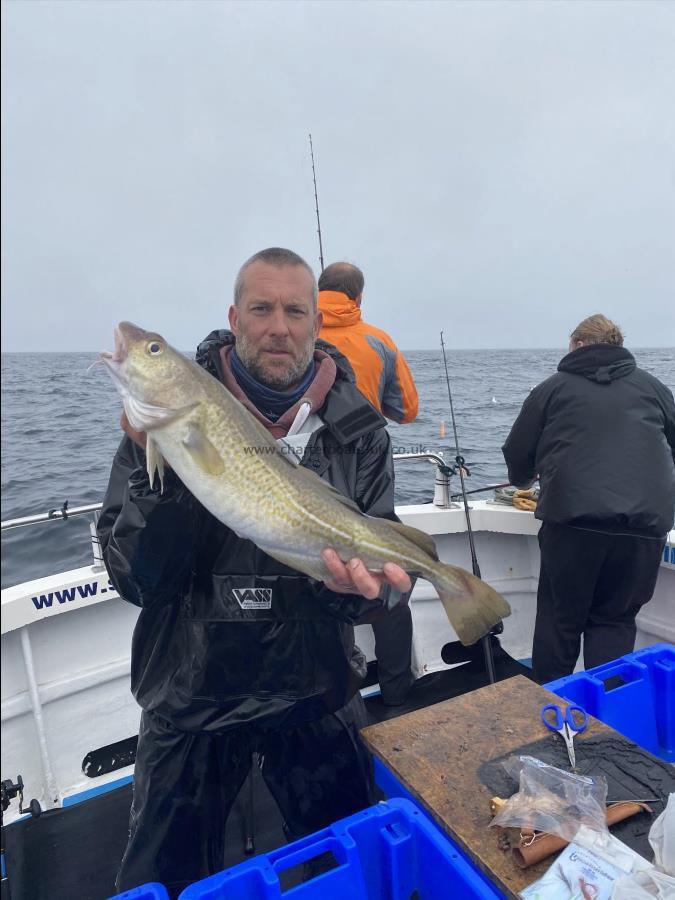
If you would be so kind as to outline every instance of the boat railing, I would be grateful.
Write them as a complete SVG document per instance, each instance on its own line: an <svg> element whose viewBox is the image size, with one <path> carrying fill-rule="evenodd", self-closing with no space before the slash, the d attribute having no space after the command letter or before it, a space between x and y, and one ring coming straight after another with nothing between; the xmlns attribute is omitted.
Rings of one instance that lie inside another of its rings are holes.
<svg viewBox="0 0 675 900"><path fill-rule="evenodd" d="M5 520L1 524L2 531L56 521L61 521L85 515L89 515L100 512L102 503L90 504L71 508L67 500L60 508L49 509L46 513L42 513ZM398 462L408 460L420 460L425 459L436 465L436 476L434 497L433 504L442 508L449 508L453 506L450 495L450 477L451 473L441 452L412 452L394 454L394 460Z"/></svg>
<svg viewBox="0 0 675 900"><path fill-rule="evenodd" d="M1 523L1 531L53 521L61 520L65 520L79 516L91 514L100 511L102 507L102 503L92 504L70 508L67 500L61 508L51 509L44 513L6 520Z"/></svg>

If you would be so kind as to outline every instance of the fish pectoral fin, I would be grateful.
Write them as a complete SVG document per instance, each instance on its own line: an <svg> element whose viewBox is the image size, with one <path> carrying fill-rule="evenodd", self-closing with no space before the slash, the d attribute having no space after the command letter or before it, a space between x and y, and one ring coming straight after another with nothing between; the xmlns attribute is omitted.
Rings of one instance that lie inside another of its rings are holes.
<svg viewBox="0 0 675 900"><path fill-rule="evenodd" d="M426 533L418 529L401 523L388 520L384 520L404 537L430 556L438 562L438 554L434 540Z"/></svg>
<svg viewBox="0 0 675 900"><path fill-rule="evenodd" d="M203 432L197 424L190 424L182 441L183 445L197 466L207 474L216 476L222 474L225 470L225 464L219 452Z"/></svg>
<svg viewBox="0 0 675 900"><path fill-rule="evenodd" d="M164 474L165 470L164 463L164 459L156 443L149 433L146 440L146 466L149 478L151 489L154 485L155 477L155 473L159 473L160 485L160 492L163 493L164 483Z"/></svg>

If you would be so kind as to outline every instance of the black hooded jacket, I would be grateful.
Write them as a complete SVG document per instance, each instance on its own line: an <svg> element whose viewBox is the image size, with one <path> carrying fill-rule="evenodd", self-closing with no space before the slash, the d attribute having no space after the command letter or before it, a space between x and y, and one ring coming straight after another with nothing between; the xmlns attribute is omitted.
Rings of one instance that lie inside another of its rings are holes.
<svg viewBox="0 0 675 900"><path fill-rule="evenodd" d="M222 730L251 723L269 728L316 719L343 706L358 688L359 651L354 647L352 623L375 606L358 595L333 594L325 585L279 563L236 534L205 510L170 469L166 474L164 492L150 488L144 452L125 435L116 455L97 528L106 566L120 597L142 608L133 637L131 674L132 690L139 704L187 731ZM337 378L318 414L325 425L311 435L302 462L371 515L394 518L394 478L390 439L383 418L356 389L349 364L332 346L319 341L316 346L333 356L337 364ZM220 377L220 347L233 341L230 331L214 331L198 348L196 360L216 377Z"/></svg>
<svg viewBox="0 0 675 900"><path fill-rule="evenodd" d="M558 365L558 372L531 391L502 449L512 484L526 487L539 474L541 491L535 515L545 522L663 538L672 526L675 513L675 406L671 391L656 378L637 367L633 355L625 348L607 344L584 346L566 355Z"/></svg>

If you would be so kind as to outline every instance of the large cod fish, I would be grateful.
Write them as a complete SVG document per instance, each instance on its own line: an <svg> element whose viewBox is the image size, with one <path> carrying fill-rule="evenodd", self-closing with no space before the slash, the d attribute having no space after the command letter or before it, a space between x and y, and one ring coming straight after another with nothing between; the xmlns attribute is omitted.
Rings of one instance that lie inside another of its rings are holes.
<svg viewBox="0 0 675 900"><path fill-rule="evenodd" d="M294 465L279 449L273 437L218 380L170 346L161 336L123 321L115 331L115 351L101 356L122 396L127 417L133 428L147 432L147 469L152 484L157 473L163 479L165 460L197 499L220 521L282 563L323 582L330 577L320 553L326 548L333 548L344 562L358 556L372 572L381 571L385 562L392 562L434 584L449 620L464 645L474 643L511 612L508 603L492 588L463 569L439 562L433 540L425 533L399 523L364 515L356 505L307 468Z"/></svg>

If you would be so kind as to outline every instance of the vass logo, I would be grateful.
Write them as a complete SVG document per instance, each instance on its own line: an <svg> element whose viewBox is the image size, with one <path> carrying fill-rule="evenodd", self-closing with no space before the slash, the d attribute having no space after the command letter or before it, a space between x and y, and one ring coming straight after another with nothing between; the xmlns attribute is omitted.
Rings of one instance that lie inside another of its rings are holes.
<svg viewBox="0 0 675 900"><path fill-rule="evenodd" d="M256 609L267 610L271 609L272 603L272 588L246 588L244 589L232 589L232 593L242 609L247 610Z"/></svg>

